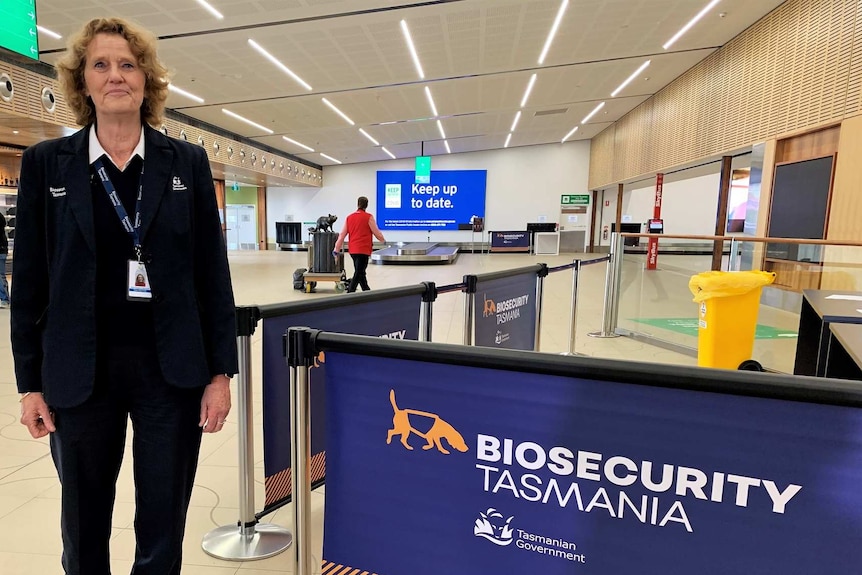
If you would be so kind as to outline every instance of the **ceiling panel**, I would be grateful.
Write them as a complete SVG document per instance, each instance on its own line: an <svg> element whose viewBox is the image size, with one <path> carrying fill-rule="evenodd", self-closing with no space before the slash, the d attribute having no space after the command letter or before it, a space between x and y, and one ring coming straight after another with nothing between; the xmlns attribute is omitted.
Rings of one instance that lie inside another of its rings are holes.
<svg viewBox="0 0 862 575"><path fill-rule="evenodd" d="M538 76L509 147L557 142L602 100L607 105L587 126L581 126L572 139L588 138L638 105L780 4L781 0L725 0L667 51L661 47L708 0L571 0L544 64L537 61L561 0L450 0L435 4L405 0L211 0L226 18L218 21L194 0L109 1L105 0L39 0L39 23L66 36L87 19L112 13L138 20L160 37L159 54L172 70L174 84L205 99L203 105L172 93L168 106L197 119L326 166L321 151L348 163L386 159L385 153L357 131L361 127L400 158L418 153L447 153L435 121L441 120L452 152L501 148L532 73ZM248 43L251 37L313 87L310 92L257 53ZM419 77L400 30L400 20L408 23L424 70L424 79ZM609 94L647 58L652 64L615 99ZM64 42L41 37L42 60L54 62ZM274 131L273 136L222 113L224 107ZM325 96L357 123L351 126L322 103ZM423 89L430 87L439 116L435 118ZM281 139L282 134L315 149L314 154Z"/></svg>

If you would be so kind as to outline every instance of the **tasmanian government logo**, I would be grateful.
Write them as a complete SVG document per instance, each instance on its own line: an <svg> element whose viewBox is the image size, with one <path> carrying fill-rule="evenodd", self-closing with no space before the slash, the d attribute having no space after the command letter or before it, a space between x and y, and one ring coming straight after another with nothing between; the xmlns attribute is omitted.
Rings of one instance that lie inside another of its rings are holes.
<svg viewBox="0 0 862 575"><path fill-rule="evenodd" d="M483 538L496 545L501 546L509 546L513 541L513 530L510 525L515 516L511 516L503 522L503 515L493 508L489 508L484 512L480 512L479 517L475 522L473 531L475 536Z"/></svg>
<svg viewBox="0 0 862 575"><path fill-rule="evenodd" d="M408 441L411 435L416 435L426 440L426 444L422 446L422 450L429 450L436 447L439 452L447 455L451 453L444 447L443 440L445 439L449 446L460 452L467 452L468 448L462 436L454 427L434 413L412 409L402 409L398 407L394 389L391 389L389 397L394 412L393 419L393 428L388 431L386 444L390 444L393 437L397 435L401 437L400 442L407 450L414 450ZM417 424L421 421L426 424L430 423L430 428L424 432L411 425L411 415Z"/></svg>

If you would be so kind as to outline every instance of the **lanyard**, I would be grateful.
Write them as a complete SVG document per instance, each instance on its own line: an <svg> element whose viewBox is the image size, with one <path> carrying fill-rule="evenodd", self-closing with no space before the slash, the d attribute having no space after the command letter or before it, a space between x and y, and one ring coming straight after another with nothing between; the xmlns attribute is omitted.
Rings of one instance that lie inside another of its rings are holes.
<svg viewBox="0 0 862 575"><path fill-rule="evenodd" d="M141 217L140 212L143 184L143 173L144 169L142 165L135 208L135 219L133 225L121 201L115 188L108 175L101 158L94 161L94 166L109 200L113 206L123 227L133 240L135 255L140 263L142 254L139 232Z"/></svg>

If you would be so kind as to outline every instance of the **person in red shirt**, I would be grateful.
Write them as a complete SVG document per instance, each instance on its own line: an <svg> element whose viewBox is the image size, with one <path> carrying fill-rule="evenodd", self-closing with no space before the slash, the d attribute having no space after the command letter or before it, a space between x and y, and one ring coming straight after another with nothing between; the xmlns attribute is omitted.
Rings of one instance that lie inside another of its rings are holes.
<svg viewBox="0 0 862 575"><path fill-rule="evenodd" d="M333 255L336 256L341 251L345 238L349 236L349 252L354 263L354 274L349 284L347 292L355 292L358 284L364 292L370 289L367 280L366 271L372 250L372 236L376 238L381 242L385 242L385 238L379 229L372 215L366 212L368 197L360 196L358 200L358 210L348 216L334 247Z"/></svg>

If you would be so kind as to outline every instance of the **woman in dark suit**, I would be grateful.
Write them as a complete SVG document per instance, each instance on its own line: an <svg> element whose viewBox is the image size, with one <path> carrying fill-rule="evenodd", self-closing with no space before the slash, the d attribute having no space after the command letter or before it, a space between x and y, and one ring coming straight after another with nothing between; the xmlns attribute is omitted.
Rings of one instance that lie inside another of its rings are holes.
<svg viewBox="0 0 862 575"><path fill-rule="evenodd" d="M62 486L63 567L68 574L109 575L109 542L116 481L122 460L128 418L132 423L136 505L136 575L180 574L182 542L202 434L220 431L230 408L229 378L237 371L234 301L209 162L203 148L166 137L150 125L160 125L167 93L167 71L157 58L154 36L122 19L95 19L84 26L56 67L68 102L83 129L72 136L35 145L23 153L16 231L16 263L13 274L12 345L22 409L21 421L35 438L50 434L51 451Z"/></svg>

